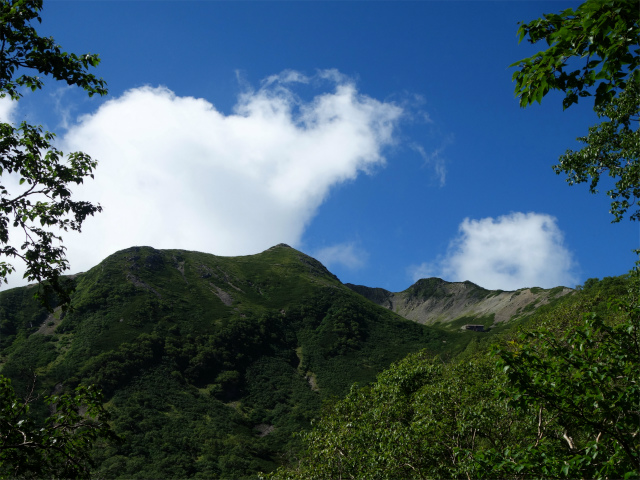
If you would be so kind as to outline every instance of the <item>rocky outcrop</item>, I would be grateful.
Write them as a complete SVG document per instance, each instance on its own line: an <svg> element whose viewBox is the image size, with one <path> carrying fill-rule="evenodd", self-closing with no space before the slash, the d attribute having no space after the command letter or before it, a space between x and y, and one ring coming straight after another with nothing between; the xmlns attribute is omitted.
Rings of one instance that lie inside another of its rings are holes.
<svg viewBox="0 0 640 480"><path fill-rule="evenodd" d="M558 287L551 289L529 288L513 291L487 290L471 282L447 282L438 278L430 278L420 280L403 292L394 293L383 289L347 284L345 285L373 302L391 310L406 318L422 324L447 323L463 317L470 318L481 318L493 315L495 323L505 322L515 317L528 315L540 306L548 303L554 299L570 293L574 291L566 287Z"/></svg>

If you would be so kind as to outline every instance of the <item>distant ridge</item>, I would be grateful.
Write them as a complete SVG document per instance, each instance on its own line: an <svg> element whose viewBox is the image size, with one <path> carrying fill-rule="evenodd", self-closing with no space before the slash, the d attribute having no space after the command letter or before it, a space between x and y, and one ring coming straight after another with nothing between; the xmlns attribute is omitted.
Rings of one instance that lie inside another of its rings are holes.
<svg viewBox="0 0 640 480"><path fill-rule="evenodd" d="M381 288L373 288L360 285L344 284L349 288L371 301L404 317L422 324L431 325L438 323L448 324L463 319L469 323L475 320L483 320L487 327L494 323L499 323L530 315L537 307L547 304L554 299L573 293L572 289L561 286L550 289L544 289L536 287L519 289L514 291L487 290L469 281L461 282L448 282L439 278L433 277L419 280L407 289L401 292L394 293Z"/></svg>

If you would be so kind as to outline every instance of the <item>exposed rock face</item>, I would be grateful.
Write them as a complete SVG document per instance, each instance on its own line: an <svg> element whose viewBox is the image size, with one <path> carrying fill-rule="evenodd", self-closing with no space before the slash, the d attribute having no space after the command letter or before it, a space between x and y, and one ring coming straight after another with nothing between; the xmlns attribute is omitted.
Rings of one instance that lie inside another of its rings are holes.
<svg viewBox="0 0 640 480"><path fill-rule="evenodd" d="M211 287L212 287L216 290L214 292L223 303L227 306L231 306L233 302L233 299L231 295L217 286L212 283L209 283Z"/></svg>
<svg viewBox="0 0 640 480"><path fill-rule="evenodd" d="M478 318L493 315L496 323L510 320L515 316L524 316L554 299L572 292L574 290L564 287L557 287L553 289L529 288L515 291L487 290L470 282L447 282L438 278L431 278L420 280L403 292L394 293L380 288L372 288L349 284L345 285L375 303L391 310L406 318L422 324L432 324L438 322L447 323L462 317Z"/></svg>
<svg viewBox="0 0 640 480"><path fill-rule="evenodd" d="M142 288L148 290L152 292L159 298L161 298L161 294L156 290L152 287L134 275L132 274L127 274L126 276L127 280L137 287Z"/></svg>

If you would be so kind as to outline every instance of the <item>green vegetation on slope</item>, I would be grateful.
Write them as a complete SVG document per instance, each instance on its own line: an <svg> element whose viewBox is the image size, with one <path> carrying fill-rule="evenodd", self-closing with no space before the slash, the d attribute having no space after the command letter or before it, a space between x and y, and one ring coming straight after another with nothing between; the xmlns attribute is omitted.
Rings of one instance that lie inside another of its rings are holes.
<svg viewBox="0 0 640 480"><path fill-rule="evenodd" d="M602 300L627 289L626 279L588 280L576 299L565 297L539 308L535 315L495 326L487 333L428 327L404 319L349 290L316 261L283 244L255 256L228 258L192 252L135 247L116 253L90 271L75 278L74 309L66 314L56 311L51 317L30 299L27 288L0 293L0 330L12 332L3 343L1 373L12 378L17 393L23 397L37 374L36 391L46 393L94 384L104 390L113 430L124 442L94 449L95 475L111 478L160 478L193 477L254 478L259 472L269 472L302 456L300 439L293 433L308 430L325 402L333 405L341 398L378 387L366 387L391 364L419 350L438 372L440 388L452 399L453 392L479 398L485 392L452 381L452 377L474 378L462 372L481 366L477 384L491 392L496 391L490 361L484 357L492 344L513 338L516 327L546 323L564 332L567 326L560 320L581 309L603 313ZM33 417L43 419L50 413L45 404L32 404ZM418 386L426 380L413 375Z"/></svg>
<svg viewBox="0 0 640 480"><path fill-rule="evenodd" d="M0 308L9 313L0 320L0 327L14 332L3 350L1 372L13 379L17 392L22 396L37 373L37 391L45 392L95 383L105 392L115 432L125 438L122 444L95 450L96 474L109 477L168 478L198 476L239 478L270 470L289 460L299 447L292 433L309 428L324 400L343 397L354 382L366 384L391 363L422 348L449 357L463 351L474 337L418 325L370 302L345 287L317 261L282 244L255 256L228 258L192 252L135 247L113 254L87 273L77 276L72 311L51 317L30 302L24 288L0 293ZM44 404L33 413L47 416Z"/></svg>
<svg viewBox="0 0 640 480"><path fill-rule="evenodd" d="M311 431L302 435L304 448L295 465L279 469L270 479L349 478L395 479L400 478L636 478L640 473L640 449L636 438L640 433L640 312L638 280L618 279L590 280L581 292L534 314L521 333L510 331L501 337L488 337L490 345L469 350L448 364L427 351L412 354L379 375L372 386L353 387L345 399L324 407L322 417Z"/></svg>
<svg viewBox="0 0 640 480"><path fill-rule="evenodd" d="M89 478L92 464L91 457L92 446L100 439L115 442L119 440L113 433L108 423L109 416L104 407L101 393L94 387L79 387L67 394L48 396L42 399L31 390L22 398L16 397L11 381L4 376L0 376L0 478ZM38 400L44 400L43 404L49 408L45 419L39 422L29 410Z"/></svg>

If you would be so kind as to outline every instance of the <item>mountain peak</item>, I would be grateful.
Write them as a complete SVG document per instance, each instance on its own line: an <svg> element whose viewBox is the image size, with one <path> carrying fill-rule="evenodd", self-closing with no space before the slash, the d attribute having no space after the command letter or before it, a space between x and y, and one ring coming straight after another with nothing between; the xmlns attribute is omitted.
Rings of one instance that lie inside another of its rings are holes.
<svg viewBox="0 0 640 480"><path fill-rule="evenodd" d="M293 247L292 247L287 244L283 243L280 243L272 247L270 247L270 251L271 249L282 248L286 248L293 249Z"/></svg>
<svg viewBox="0 0 640 480"><path fill-rule="evenodd" d="M571 289L560 287L549 289L533 288L514 291L490 290L481 287L470 281L458 282L448 282L438 277L422 278L404 291L395 293L383 289L347 284L345 285L371 301L391 310L408 319L425 324L443 323L455 325L464 319L466 323L472 320L477 322L484 321L489 328L494 322L498 323L530 314L538 307L571 292Z"/></svg>

